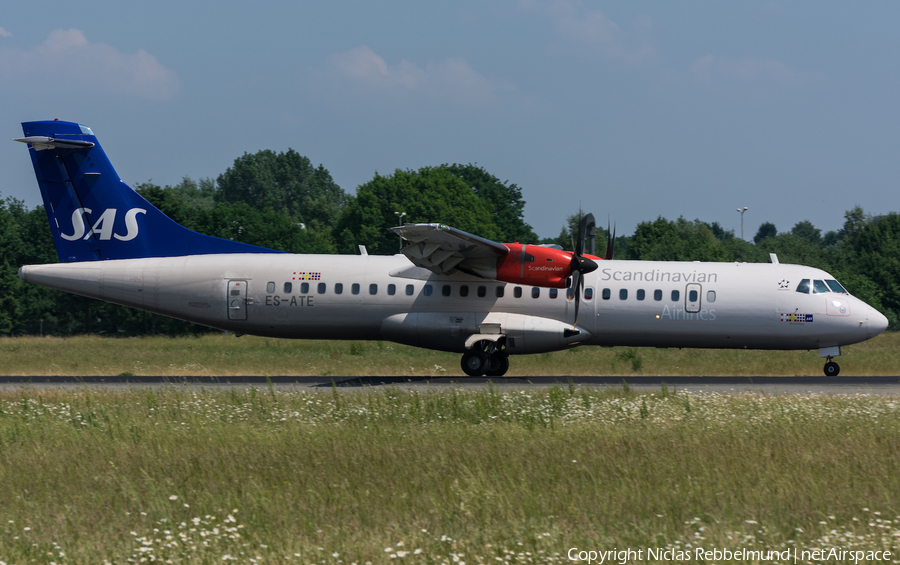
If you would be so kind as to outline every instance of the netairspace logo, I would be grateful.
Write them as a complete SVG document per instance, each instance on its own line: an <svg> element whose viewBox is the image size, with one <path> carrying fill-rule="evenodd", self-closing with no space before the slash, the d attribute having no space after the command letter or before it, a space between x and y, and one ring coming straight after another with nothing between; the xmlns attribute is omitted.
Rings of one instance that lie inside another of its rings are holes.
<svg viewBox="0 0 900 565"><path fill-rule="evenodd" d="M767 561L785 563L832 560L856 564L862 562L890 561L892 556L891 551L881 551L845 550L837 548L803 550L796 548L787 549L783 551L738 549L710 549L696 548L692 550L667 548L617 549L601 551L570 548L567 554L569 561L582 562L592 565L640 563L649 560L667 562L721 562L726 561L759 563Z"/></svg>

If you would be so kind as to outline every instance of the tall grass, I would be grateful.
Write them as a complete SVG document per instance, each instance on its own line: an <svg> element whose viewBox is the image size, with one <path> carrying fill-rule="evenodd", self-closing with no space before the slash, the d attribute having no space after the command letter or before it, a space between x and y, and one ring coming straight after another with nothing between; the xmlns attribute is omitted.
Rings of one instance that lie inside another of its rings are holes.
<svg viewBox="0 0 900 565"><path fill-rule="evenodd" d="M895 547L900 531L900 400L865 396L789 396L690 394L667 391L640 395L625 389L596 390L571 386L532 391L451 390L422 393L388 389L357 392L283 392L267 389L201 391L179 388L64 392L25 388L0 394L0 560L7 562L125 563L129 559L200 563L222 562L385 563L401 560L416 563L565 562L569 547L595 549L667 547L693 551L697 548Z"/></svg>
<svg viewBox="0 0 900 565"><path fill-rule="evenodd" d="M110 338L91 336L68 338L0 338L0 375L42 376L51 375L97 376L131 375L196 376L271 375L405 376L410 375L463 376L459 363L460 355L432 351L383 342L296 341L244 336L238 339L226 334L212 334L200 337ZM815 351L771 351L580 347L562 352L512 357L509 376L574 375L751 375L804 375L821 376L824 363ZM888 332L867 342L843 348L844 355L838 358L843 375L896 375L900 362L900 332Z"/></svg>

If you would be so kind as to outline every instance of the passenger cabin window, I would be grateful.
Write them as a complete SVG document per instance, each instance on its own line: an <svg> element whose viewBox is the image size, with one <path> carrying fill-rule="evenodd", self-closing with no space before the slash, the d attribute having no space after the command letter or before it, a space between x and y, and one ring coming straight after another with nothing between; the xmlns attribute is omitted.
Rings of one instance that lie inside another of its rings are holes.
<svg viewBox="0 0 900 565"><path fill-rule="evenodd" d="M343 284L341 283L336 283L334 287L334 290L335 294L342 294L343 290Z"/></svg>
<svg viewBox="0 0 900 565"><path fill-rule="evenodd" d="M271 281L269 283L268 281L266 288L266 292L271 294L275 292L275 282Z"/></svg>
<svg viewBox="0 0 900 565"><path fill-rule="evenodd" d="M497 298L503 298L504 296L505 291L505 287L501 286L497 286L495 290L495 294Z"/></svg>
<svg viewBox="0 0 900 565"><path fill-rule="evenodd" d="M602 299L605 300L609 300L611 296L611 290L608 288L604 288L602 291Z"/></svg>
<svg viewBox="0 0 900 565"><path fill-rule="evenodd" d="M636 296L637 300L642 301L645 299L645 291L642 289L638 289L637 292Z"/></svg>
<svg viewBox="0 0 900 565"><path fill-rule="evenodd" d="M626 289L620 289L619 294L619 299L622 300L627 300L628 296L628 290Z"/></svg>
<svg viewBox="0 0 900 565"><path fill-rule="evenodd" d="M810 289L810 279L804 279L800 281L797 287L796 292L804 294L808 294Z"/></svg>
<svg viewBox="0 0 900 565"><path fill-rule="evenodd" d="M283 292L286 294L290 294L292 291L292 283L290 282L285 282L283 286Z"/></svg>
<svg viewBox="0 0 900 565"><path fill-rule="evenodd" d="M654 300L657 301L661 301L663 297L663 293L661 289L658 289L654 290Z"/></svg>
<svg viewBox="0 0 900 565"><path fill-rule="evenodd" d="M324 294L326 291L326 284L324 283L319 283L317 286L317 290L318 294Z"/></svg>
<svg viewBox="0 0 900 565"><path fill-rule="evenodd" d="M451 286L449 285L443 285L442 288L442 295L445 297L449 297L451 294Z"/></svg>
<svg viewBox="0 0 900 565"><path fill-rule="evenodd" d="M467 297L469 293L469 289L468 285L461 285L460 288L460 296L463 297Z"/></svg>
<svg viewBox="0 0 900 565"><path fill-rule="evenodd" d="M486 287L484 286L478 286L477 289L477 296L480 297L485 297L486 295Z"/></svg>
<svg viewBox="0 0 900 565"><path fill-rule="evenodd" d="M354 295L358 295L360 292L360 285L357 283L353 283L351 286L351 293Z"/></svg>
<svg viewBox="0 0 900 565"><path fill-rule="evenodd" d="M387 293L392 296L396 294L396 285L392 284L389 284L387 288Z"/></svg>
<svg viewBox="0 0 900 565"><path fill-rule="evenodd" d="M231 291L231 295L234 296L240 296L241 292L239 289L234 289L232 290Z"/></svg>
<svg viewBox="0 0 900 565"><path fill-rule="evenodd" d="M549 297L552 299L556 299L558 295L558 289L557 289L554 288L549 290Z"/></svg>
<svg viewBox="0 0 900 565"><path fill-rule="evenodd" d="M829 293L830 290L825 283L821 280L813 280L813 294L820 293Z"/></svg>
<svg viewBox="0 0 900 565"><path fill-rule="evenodd" d="M587 300L591 300L593 297L593 288L589 287L588 287L584 289L584 299Z"/></svg>
<svg viewBox="0 0 900 565"><path fill-rule="evenodd" d="M308 294L309 292L309 283L305 282L301 284L300 292L303 294Z"/></svg>
<svg viewBox="0 0 900 565"><path fill-rule="evenodd" d="M838 281L831 279L826 279L825 282L830 287L832 291L836 293L849 294L842 286Z"/></svg>
<svg viewBox="0 0 900 565"><path fill-rule="evenodd" d="M699 296L698 291L694 290L690 290L689 293L688 298L689 302L694 303L698 302L697 301Z"/></svg>
<svg viewBox="0 0 900 565"><path fill-rule="evenodd" d="M369 294L372 295L376 295L377 293L378 288L377 284L370 284L369 287Z"/></svg>
<svg viewBox="0 0 900 565"><path fill-rule="evenodd" d="M714 303L716 300L716 291L710 289L707 293L707 302L710 303Z"/></svg>
<svg viewBox="0 0 900 565"><path fill-rule="evenodd" d="M540 297L540 288L538 287L533 287L531 292L532 298L536 298L535 299Z"/></svg>
<svg viewBox="0 0 900 565"><path fill-rule="evenodd" d="M410 284L406 285L406 295L411 297L414 293L414 285Z"/></svg>
<svg viewBox="0 0 900 565"><path fill-rule="evenodd" d="M423 288L423 294L426 296L431 296L433 292L433 287L430 285L426 284Z"/></svg>
<svg viewBox="0 0 900 565"><path fill-rule="evenodd" d="M676 302L679 301L680 297L680 292L677 290L673 290L671 293L671 300Z"/></svg>
<svg viewBox="0 0 900 565"><path fill-rule="evenodd" d="M522 296L522 288L520 287L515 287L514 292L514 297L517 298L521 298Z"/></svg>

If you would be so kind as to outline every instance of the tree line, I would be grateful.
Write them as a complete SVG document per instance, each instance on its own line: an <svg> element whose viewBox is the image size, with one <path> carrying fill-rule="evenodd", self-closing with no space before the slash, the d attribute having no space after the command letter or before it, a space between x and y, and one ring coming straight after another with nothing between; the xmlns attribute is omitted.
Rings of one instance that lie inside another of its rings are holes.
<svg viewBox="0 0 900 565"><path fill-rule="evenodd" d="M185 179L175 186L159 186L150 181L136 185L135 190L175 221L200 233L294 253L358 253L358 245L365 245L372 254L396 254L400 241L388 228L402 222L441 222L495 241L554 244L571 250L579 214L570 216L557 237L540 239L523 219L525 202L520 188L475 165L447 164L374 176L351 196L338 186L323 165L316 166L293 150L280 153L267 150L238 157L233 165L215 179ZM632 235L615 237L615 259L768 262L770 253L777 253L780 261L819 267L837 277L848 290L886 314L894 330L900 325L900 214L870 216L858 207L846 212L843 228L823 234L809 221L801 221L784 233L768 222L762 224L752 242L742 240L716 222L658 219L640 223ZM116 335L182 335L210 331L200 326L24 283L17 278L17 270L20 265L58 262L45 210L40 206L28 210L21 201L9 198L0 202L0 335L69 335L89 333ZM597 254L604 255L608 234L603 228L597 230Z"/></svg>

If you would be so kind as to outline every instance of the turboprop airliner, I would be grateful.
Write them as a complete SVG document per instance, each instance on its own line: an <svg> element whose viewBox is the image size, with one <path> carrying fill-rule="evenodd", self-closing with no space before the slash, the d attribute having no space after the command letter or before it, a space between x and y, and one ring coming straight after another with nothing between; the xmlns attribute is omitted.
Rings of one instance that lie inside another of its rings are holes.
<svg viewBox="0 0 900 565"><path fill-rule="evenodd" d="M592 215L583 217L573 251L531 244L494 242L442 224L409 224L391 228L406 244L394 256L356 255L291 254L199 234L173 222L119 178L90 127L58 120L23 123L24 137L15 140L28 145L60 263L20 267L18 276L26 282L242 334L299 339L382 340L462 354L461 367L467 375L503 376L509 368L509 356L556 351L583 345L798 350L818 349L826 375L837 376L840 347L869 339L887 328L887 318L848 292L826 271L799 265L779 264L774 256L771 264L632 261L613 260L611 244L604 258L585 252L585 241L594 228Z"/></svg>

